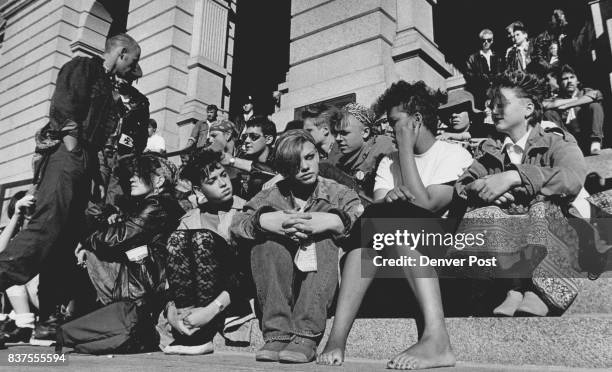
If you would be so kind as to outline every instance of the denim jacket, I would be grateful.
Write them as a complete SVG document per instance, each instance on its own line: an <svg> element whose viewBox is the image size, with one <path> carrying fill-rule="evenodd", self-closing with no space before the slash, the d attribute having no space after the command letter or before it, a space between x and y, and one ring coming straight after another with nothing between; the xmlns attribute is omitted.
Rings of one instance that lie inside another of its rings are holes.
<svg viewBox="0 0 612 372"><path fill-rule="evenodd" d="M233 238L237 240L251 240L265 241L269 233L263 230L259 222L261 214L281 210L290 210L295 208L293 197L289 188L289 183L285 180L277 183L274 187L262 191L246 204L244 212L238 213L234 217L230 231ZM337 214L341 219L344 225L344 230L342 234L330 237L337 242L345 238L355 222L363 211L363 207L357 194L351 189L332 180L321 177L318 177L317 186L305 205L304 212L324 212Z"/></svg>
<svg viewBox="0 0 612 372"><path fill-rule="evenodd" d="M502 142L489 139L481 145L482 156L475 160L472 164L457 181L455 187L457 194L464 199L467 199L466 187L472 182L487 175L499 173L509 170L517 170L523 184L518 189L529 197L534 197L539 194L545 197L557 197L571 201L576 197L582 188L586 178L587 171L583 155L573 136L558 127L544 128L538 123L532 130L528 138L521 164L505 164Z"/></svg>

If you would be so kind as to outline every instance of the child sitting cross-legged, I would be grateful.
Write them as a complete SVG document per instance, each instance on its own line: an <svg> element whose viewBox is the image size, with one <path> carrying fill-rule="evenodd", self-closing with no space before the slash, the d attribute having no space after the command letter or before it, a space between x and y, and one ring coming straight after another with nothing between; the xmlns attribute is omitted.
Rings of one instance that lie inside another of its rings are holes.
<svg viewBox="0 0 612 372"><path fill-rule="evenodd" d="M197 196L198 207L187 212L181 220L179 226L169 239L167 244L168 254L166 269L170 301L167 305L165 313L160 315L158 330L161 336L160 347L166 354L205 354L213 351L212 340L216 333L223 330L226 308L239 300L236 255L229 236L229 228L233 215L244 207L245 200L233 195L232 184L225 169L220 163L221 155L210 150L202 150L189 159L180 176L190 181ZM242 317L243 321L252 319L247 316ZM252 314L248 305L248 310L246 315Z"/></svg>

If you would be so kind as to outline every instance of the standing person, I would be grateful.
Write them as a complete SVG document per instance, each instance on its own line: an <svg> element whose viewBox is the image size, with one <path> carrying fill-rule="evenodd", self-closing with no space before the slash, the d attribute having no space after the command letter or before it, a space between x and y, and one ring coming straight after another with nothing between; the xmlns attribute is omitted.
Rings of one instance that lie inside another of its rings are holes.
<svg viewBox="0 0 612 372"><path fill-rule="evenodd" d="M506 50L506 69L513 71L519 70L520 71L526 71L527 67L531 62L534 49L534 43L529 40L528 30L527 29L522 22L518 21L512 24L514 45Z"/></svg>
<svg viewBox="0 0 612 372"><path fill-rule="evenodd" d="M242 105L242 112L238 115L236 117L233 123L234 123L238 137L239 138L241 137L246 127L246 123L254 116L254 105L253 98L250 94L243 99Z"/></svg>
<svg viewBox="0 0 612 372"><path fill-rule="evenodd" d="M148 134L149 136L147 141L147 145L144 152L166 153L166 147L164 138L159 134L157 132L157 122L151 118L148 125Z"/></svg>
<svg viewBox="0 0 612 372"><path fill-rule="evenodd" d="M306 363L314 360L317 345L325 329L328 309L331 305L338 281L338 246L363 210L357 194L348 188L331 180L319 177L319 158L312 136L300 130L291 130L280 136L274 161L285 178L272 187L257 194L232 221L231 234L245 245L254 244L251 253L251 266L262 316L261 325L265 344L256 354L256 361L278 361L292 363Z"/></svg>
<svg viewBox="0 0 612 372"><path fill-rule="evenodd" d="M551 20L547 29L535 38L534 43L534 61L540 64L546 69L550 69L554 63L567 63L562 56L566 51L571 50L571 42L567 36L568 23L564 11L560 9L554 9ZM561 62L558 61L561 57Z"/></svg>
<svg viewBox="0 0 612 372"><path fill-rule="evenodd" d="M206 146L206 143L209 137L209 131L212 126L217 122L218 112L218 107L213 104L207 106L206 113L207 111L207 116L205 121L200 120L196 122L193 128L190 136L187 142L186 149L191 147L195 145L195 148L201 148Z"/></svg>
<svg viewBox="0 0 612 372"><path fill-rule="evenodd" d="M107 39L103 58L76 57L64 65L59 72L50 107L50 121L44 129L45 134L58 142L57 147L49 151L42 163L37 194L37 207L27 228L23 229L9 244L6 250L0 254L0 291L14 284L23 284L40 271L42 280L39 292L41 307L40 318L43 322L48 320L56 305L70 297L71 286L79 284L70 278L77 269L73 253L79 239L80 225L90 195L92 174L98 186L101 181L98 174L97 155L115 129L116 123L111 120L111 111L115 103L113 95L113 82L116 76L121 77L134 74L139 69L140 47L134 39L123 33Z"/></svg>
<svg viewBox="0 0 612 372"><path fill-rule="evenodd" d="M502 71L502 62L499 56L491 49L494 42L494 33L489 29L484 29L479 33L479 37L481 44L481 49L477 52L469 56L466 63L466 71L464 75L466 82L466 90L473 94L475 99L475 104L478 109L483 110L486 98L486 93L491 85L492 76L493 77Z"/></svg>

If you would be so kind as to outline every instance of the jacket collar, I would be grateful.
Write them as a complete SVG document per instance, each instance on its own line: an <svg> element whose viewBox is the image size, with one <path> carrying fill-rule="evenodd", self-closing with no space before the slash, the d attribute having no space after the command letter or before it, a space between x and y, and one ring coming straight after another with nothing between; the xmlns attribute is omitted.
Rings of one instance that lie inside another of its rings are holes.
<svg viewBox="0 0 612 372"><path fill-rule="evenodd" d="M211 227L204 225L200 216L201 212L199 208L195 208L188 211L183 217L180 222L179 226L176 230L192 230L211 229ZM233 203L231 209L226 213L232 213L235 211L239 211L243 209L246 201L239 197L233 195ZM216 227L212 230L216 231Z"/></svg>
<svg viewBox="0 0 612 372"><path fill-rule="evenodd" d="M529 156L530 153L538 150L544 152L551 146L545 139L545 130L539 122L535 127L533 127L528 137L524 148L525 152L525 156ZM500 164L504 165L504 156L503 151L504 149L503 142L498 140L499 141L484 141L482 149L486 156L487 155L491 156L496 159Z"/></svg>
<svg viewBox="0 0 612 372"><path fill-rule="evenodd" d="M330 195L335 192L335 190L331 190L329 181L321 176L317 176L317 184L307 203L309 206L310 201L319 200L323 200L329 203L331 202ZM280 192L284 197L289 198L293 197L288 182L284 180L277 183L277 186Z"/></svg>

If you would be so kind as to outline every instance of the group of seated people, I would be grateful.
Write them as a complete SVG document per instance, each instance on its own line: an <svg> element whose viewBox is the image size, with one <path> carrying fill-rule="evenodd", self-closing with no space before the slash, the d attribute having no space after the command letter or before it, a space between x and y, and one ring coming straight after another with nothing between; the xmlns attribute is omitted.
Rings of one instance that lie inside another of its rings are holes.
<svg viewBox="0 0 612 372"><path fill-rule="evenodd" d="M147 154L126 158L118 167L128 189L115 205L91 205L87 217L88 238L76 249L77 260L86 267L100 306L127 299L135 300L156 318L160 349L169 354L203 354L212 352L215 333L232 340L238 328L253 318L249 301L252 297L265 343L256 353L257 361L342 365L347 338L364 297L379 268L372 264L372 242L362 239L362 221L391 217L435 221L456 218L460 224L434 224L436 230L445 233L487 231L487 225L502 225L501 232L492 228L483 245L461 250L443 246L413 248L393 245L379 252L386 257L457 256L470 254L499 259L502 265L493 271L475 270L474 277L506 280L507 299L494 310L499 315L512 316L518 312L541 316L566 310L578 293L572 276L554 274L580 271L576 258L585 248L569 220L572 216L585 217L570 207L581 192L586 176L585 161L575 138L562 127L543 124L545 81L524 71L509 71L494 78L488 99L492 122L486 129L493 135L469 151L459 144L475 110L473 98L468 95L447 97L423 83L394 82L370 109L354 102L340 109L310 107L301 119L277 138L276 127L268 118L255 116L247 122L241 139L230 121L220 121L210 126L207 146L185 156L180 169L159 154ZM430 265L403 267L401 273L412 289L423 316L424 328L417 343L390 360L389 369L414 369L455 365L455 359L445 326L437 269ZM14 220L3 232L0 244L5 244L35 201L30 197L16 201ZM33 326L31 311L12 300L17 328ZM316 355L336 293L338 297L331 334L322 352ZM554 246L530 240L543 234L568 243ZM514 228L531 228L534 234L516 240ZM440 134L439 118L447 119L448 134ZM516 273L516 266L522 267L521 275L506 279L504 272ZM130 274L117 286L125 270ZM27 287L10 291L27 293Z"/></svg>
<svg viewBox="0 0 612 372"><path fill-rule="evenodd" d="M562 9L555 9L545 30L532 38L525 24L520 21L515 21L506 27L509 46L504 53L496 53L494 46L494 33L489 29L484 29L479 33L480 49L469 56L462 70L466 81L466 88L475 98L475 109L471 112L481 116L478 121L491 122L487 101L487 91L491 86L494 76L504 71L523 71L535 74L547 81L543 104L545 120L553 122L573 135L576 139L585 156L600 154L604 140L604 123L603 96L600 91L583 85L580 79L585 79L589 69L594 67L591 52L593 48L594 31L588 22L579 30L571 26ZM470 130L466 130L462 137L480 137L482 133L474 133ZM479 112L485 111L486 115Z"/></svg>

